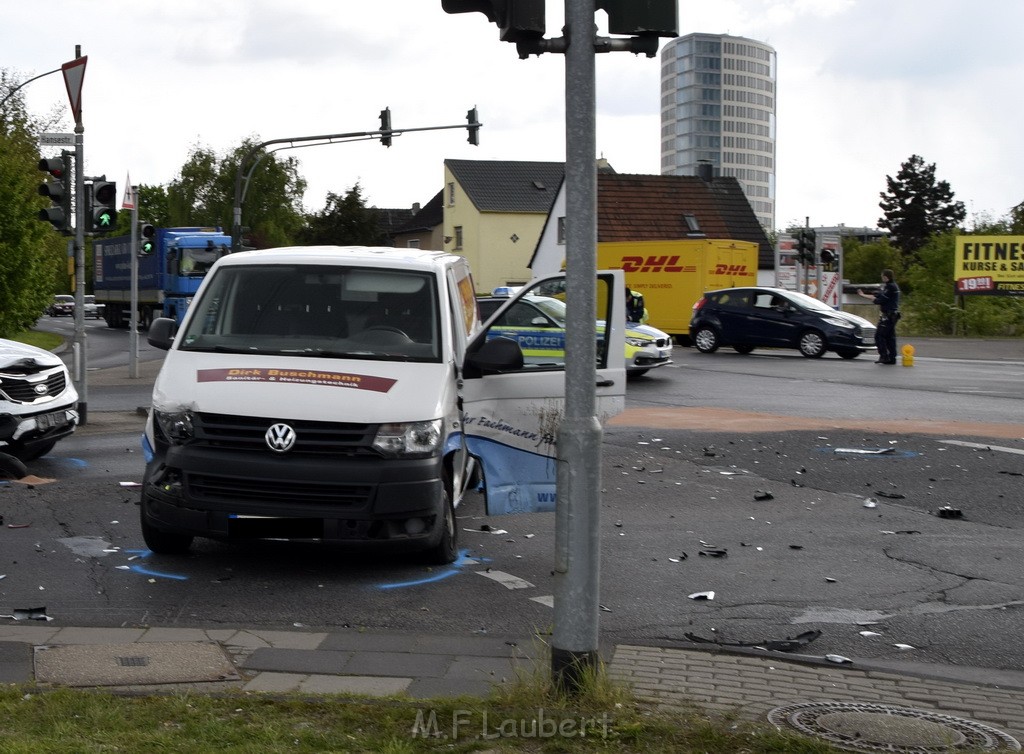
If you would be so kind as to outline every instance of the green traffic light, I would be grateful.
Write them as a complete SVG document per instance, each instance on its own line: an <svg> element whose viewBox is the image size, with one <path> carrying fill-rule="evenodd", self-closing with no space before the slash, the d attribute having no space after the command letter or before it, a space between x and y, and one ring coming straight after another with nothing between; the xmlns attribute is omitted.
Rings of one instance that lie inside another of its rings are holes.
<svg viewBox="0 0 1024 754"><path fill-rule="evenodd" d="M109 229L113 227L113 217L111 212L104 211L97 214L96 219L96 224L99 229Z"/></svg>

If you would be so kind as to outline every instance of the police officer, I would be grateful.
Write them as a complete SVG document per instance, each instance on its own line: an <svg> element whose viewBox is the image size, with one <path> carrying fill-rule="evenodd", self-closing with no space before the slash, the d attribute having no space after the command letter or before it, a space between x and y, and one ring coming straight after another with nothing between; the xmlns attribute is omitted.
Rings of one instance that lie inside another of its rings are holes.
<svg viewBox="0 0 1024 754"><path fill-rule="evenodd" d="M866 293L860 288L857 292L861 297L871 300L881 308L875 336L875 342L879 357L875 363L887 365L896 365L896 340L895 327L901 316L899 309L900 297L900 291L894 279L894 275L892 269L886 269L881 272L882 287L876 294Z"/></svg>
<svg viewBox="0 0 1024 754"><path fill-rule="evenodd" d="M627 286L625 290L626 296L626 321L634 323L642 323L647 321L647 314L643 297L640 293L633 291Z"/></svg>

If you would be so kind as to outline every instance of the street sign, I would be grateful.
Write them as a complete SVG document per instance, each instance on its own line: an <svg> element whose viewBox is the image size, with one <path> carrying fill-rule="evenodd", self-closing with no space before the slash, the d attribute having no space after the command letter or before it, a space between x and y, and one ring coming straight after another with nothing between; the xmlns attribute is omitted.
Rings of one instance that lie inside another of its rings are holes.
<svg viewBox="0 0 1024 754"><path fill-rule="evenodd" d="M50 146L75 147L75 138L73 133L44 133L40 135L40 144L43 146Z"/></svg>
<svg viewBox="0 0 1024 754"><path fill-rule="evenodd" d="M121 208L124 209L132 210L136 209L136 187L132 186L130 180L130 173L126 173L125 188L122 200Z"/></svg>
<svg viewBox="0 0 1024 754"><path fill-rule="evenodd" d="M87 60L87 56L76 59L63 64L61 68L63 73L72 111L76 124L80 125L81 117L81 94Z"/></svg>

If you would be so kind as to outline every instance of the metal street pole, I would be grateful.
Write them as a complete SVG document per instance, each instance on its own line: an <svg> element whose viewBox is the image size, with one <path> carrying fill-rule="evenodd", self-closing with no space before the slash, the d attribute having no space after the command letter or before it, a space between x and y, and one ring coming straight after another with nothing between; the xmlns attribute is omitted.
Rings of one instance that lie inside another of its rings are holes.
<svg viewBox="0 0 1024 754"><path fill-rule="evenodd" d="M595 0L565 0L566 48L566 271L567 295L566 350L566 413L557 435L558 467L556 514L554 624L551 662L554 681L565 690L578 690L585 671L596 664L599 650L600 518L601 483L600 458L602 428L596 413L596 340L593 333L596 314L596 179Z"/></svg>
<svg viewBox="0 0 1024 754"><path fill-rule="evenodd" d="M76 198L75 257L75 318L73 345L76 389L79 397L78 409L80 425L85 425L87 421L88 387L86 374L88 361L84 309L85 271L85 242L86 206L84 176L84 127L82 118L80 103L75 110L75 194ZM75 53L75 60L81 59L81 46L76 44Z"/></svg>
<svg viewBox="0 0 1024 754"><path fill-rule="evenodd" d="M139 230L138 217L139 208L138 186L131 186L127 189L131 192L132 199L131 220L131 233L130 237L131 251L130 313L129 328L129 378L139 378L138 355L138 254L139 243L138 234Z"/></svg>
<svg viewBox="0 0 1024 754"><path fill-rule="evenodd" d="M73 379L79 398L78 406L79 424L87 424L88 387L87 382L87 351L84 304L85 276L85 242L86 206L84 166L84 128L82 119L81 90L87 58L81 57L81 45L75 45L75 59L62 65L62 69L73 115L76 123L74 131L75 151L75 217L74 252L75 265L74 280L75 307L74 314L74 335L72 341L73 365Z"/></svg>

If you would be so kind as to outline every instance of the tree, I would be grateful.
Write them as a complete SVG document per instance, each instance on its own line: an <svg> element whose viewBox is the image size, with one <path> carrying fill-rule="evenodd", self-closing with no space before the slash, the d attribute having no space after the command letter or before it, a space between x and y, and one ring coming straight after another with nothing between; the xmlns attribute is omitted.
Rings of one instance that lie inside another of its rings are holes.
<svg viewBox="0 0 1024 754"><path fill-rule="evenodd" d="M1009 228L1008 232L1016 235L1024 234L1024 202L1011 208L1008 220Z"/></svg>
<svg viewBox="0 0 1024 754"><path fill-rule="evenodd" d="M843 253L843 269L844 277L854 283L877 283L882 269L892 269L902 286L903 258L899 251L890 244L887 238L869 243L862 243L853 237L842 238Z"/></svg>
<svg viewBox="0 0 1024 754"><path fill-rule="evenodd" d="M248 234L249 245L260 248L293 244L304 223L301 202L307 184L298 173L298 162L295 158L279 159L273 153L258 153L247 165L251 173L243 204L243 222L250 230ZM238 164L258 141L250 139L222 157L200 146L194 147L178 176L167 188L168 223L174 226L216 226L229 229L233 226L234 193Z"/></svg>
<svg viewBox="0 0 1024 754"><path fill-rule="evenodd" d="M966 210L962 202L953 200L954 194L947 181L935 181L935 163L928 165L919 155L912 155L902 166L896 177L886 176L887 191L880 194L882 200L879 205L885 216L878 221L879 227L891 229L894 243L905 256L913 256L933 235L956 229L966 216Z"/></svg>
<svg viewBox="0 0 1024 754"><path fill-rule="evenodd" d="M66 262L67 240L46 223L38 219L38 212L51 203L37 193L44 176L38 169L38 134L42 125L27 116L20 93L15 93L0 110L0 206L7 208L0 215L0 337L8 337L33 326L55 293L69 291ZM5 71L0 71L0 99L15 87Z"/></svg>
<svg viewBox="0 0 1024 754"><path fill-rule="evenodd" d="M953 288L955 231L932 236L918 251L919 261L907 270L905 279L914 294L906 298L906 306L902 307L909 319L900 326L923 335L959 335L971 337L1001 336L1012 337L1024 335L1024 300L1010 296L955 295ZM991 227L978 230L982 234L993 232Z"/></svg>
<svg viewBox="0 0 1024 754"><path fill-rule="evenodd" d="M357 183L342 196L328 192L325 207L321 212L308 215L306 219L306 226L299 235L299 241L304 244L349 245L381 245L385 239L375 212L367 207L361 193L361 186Z"/></svg>

